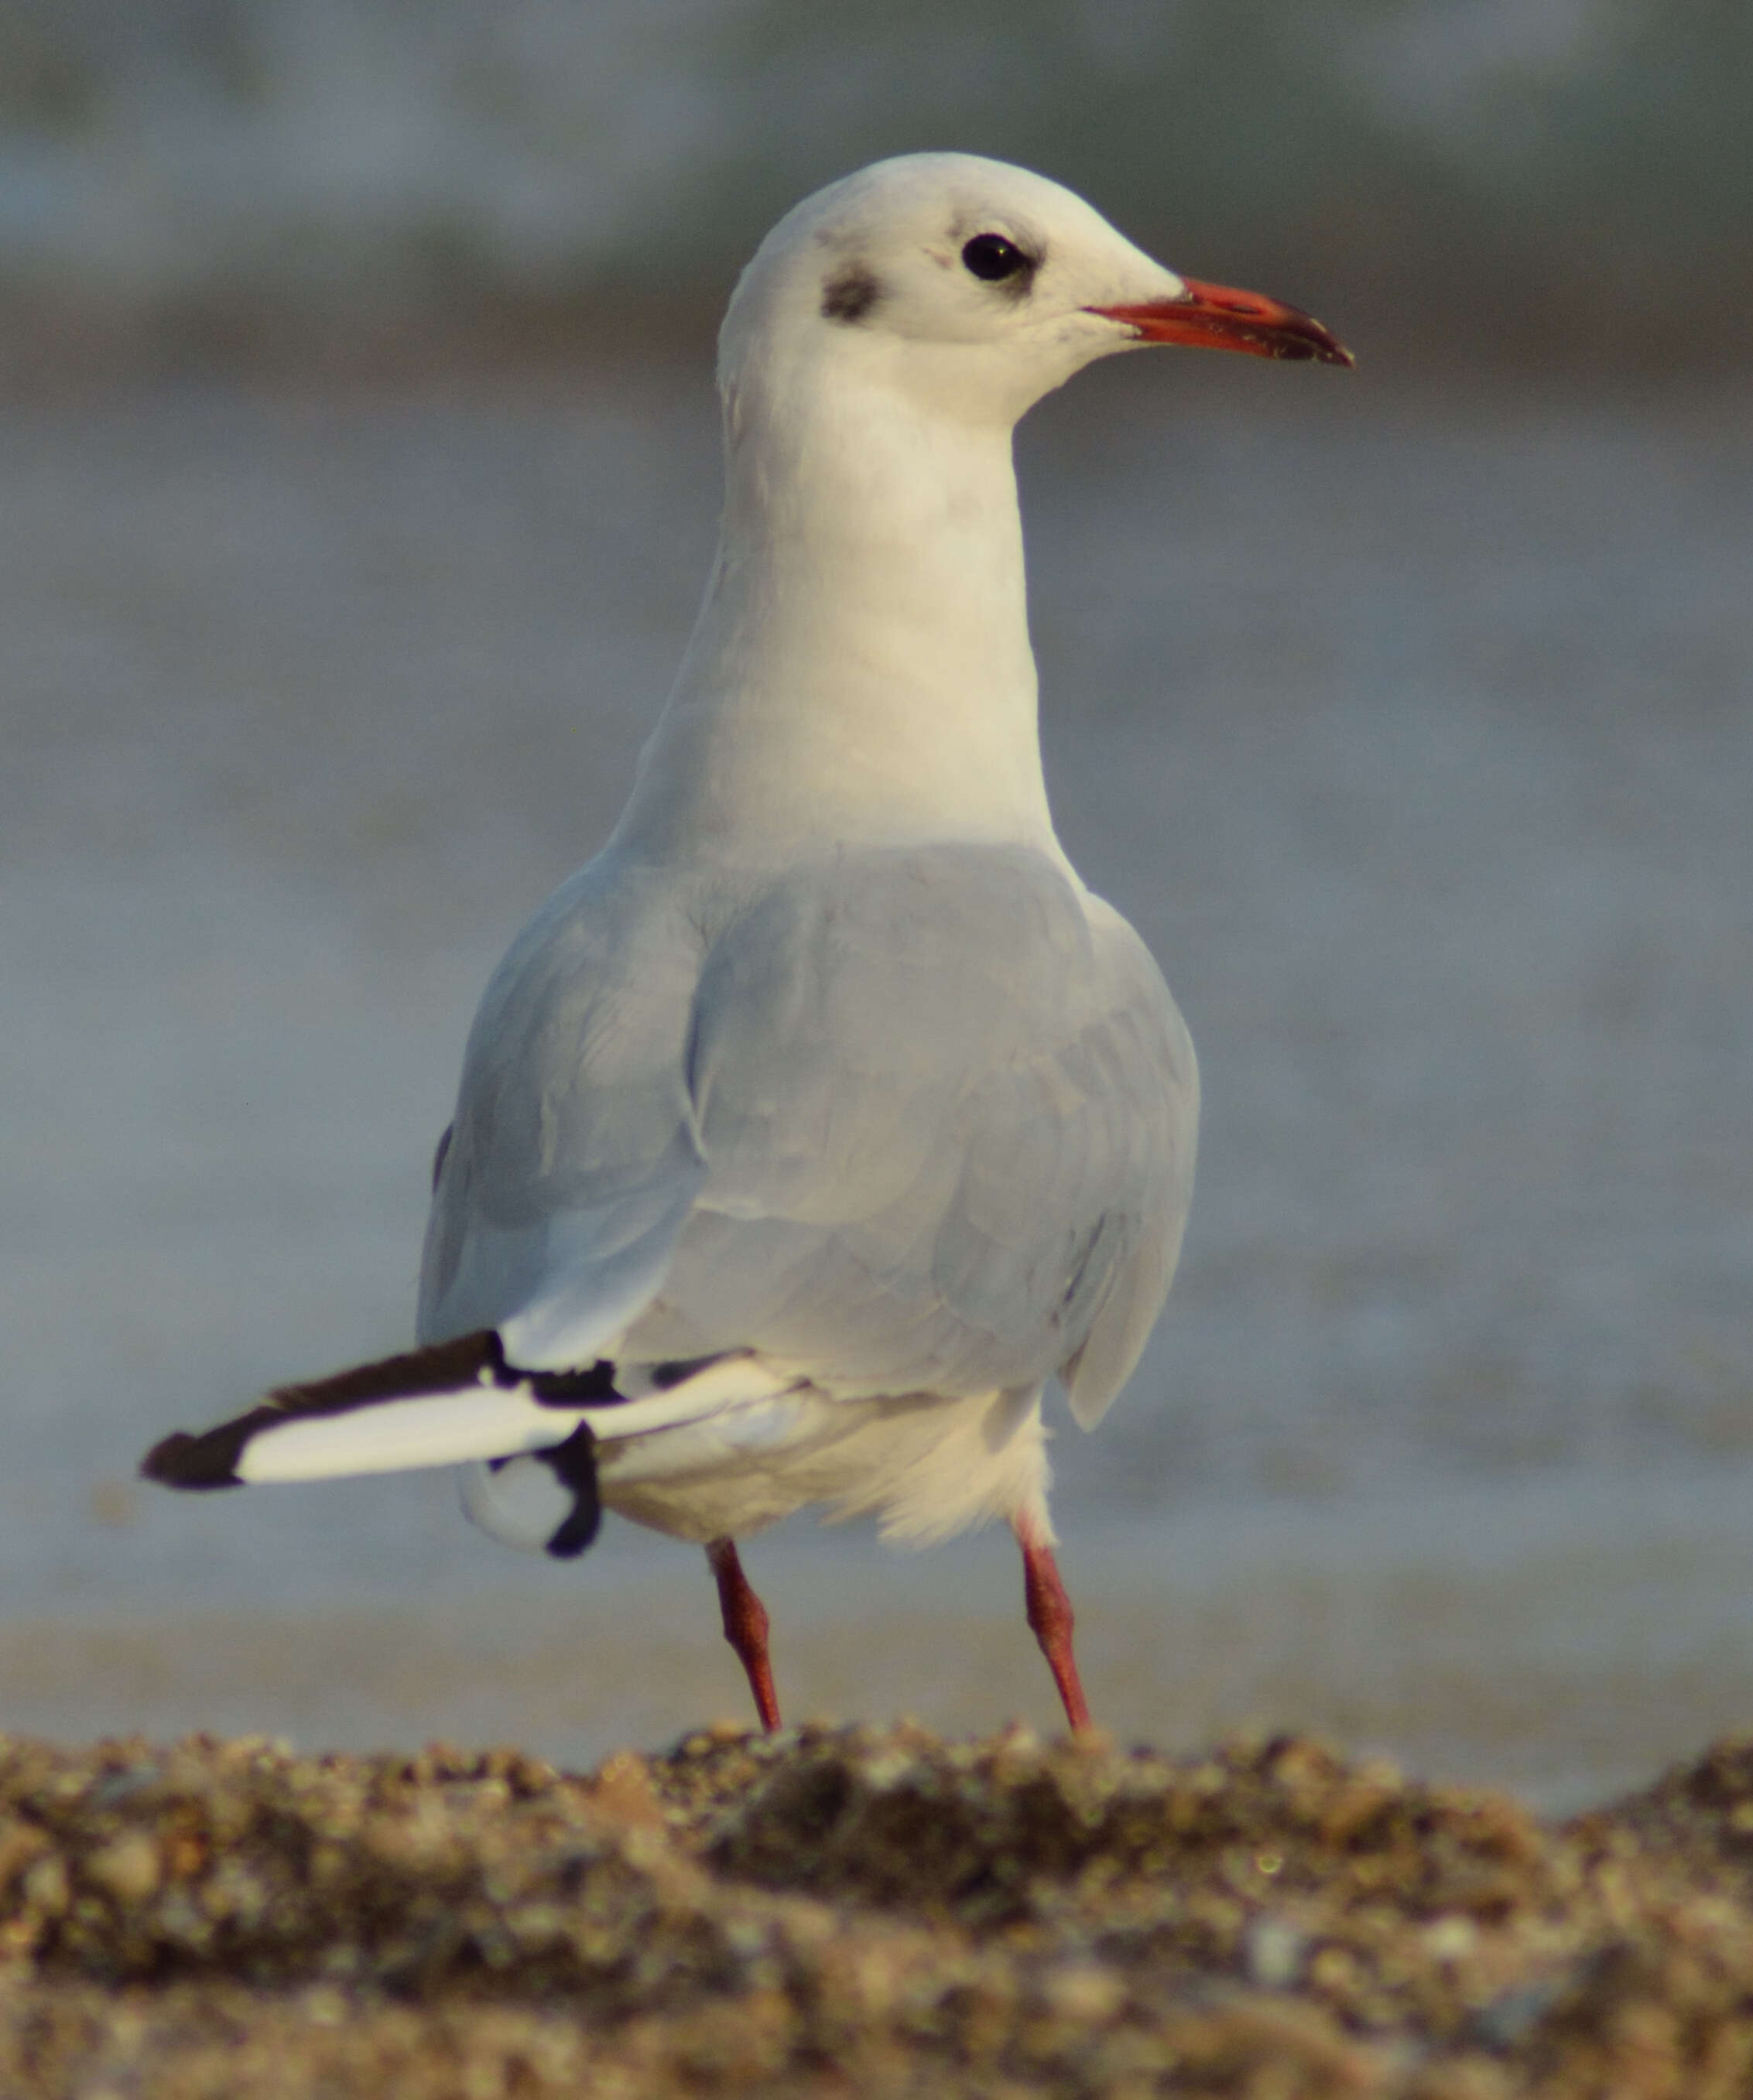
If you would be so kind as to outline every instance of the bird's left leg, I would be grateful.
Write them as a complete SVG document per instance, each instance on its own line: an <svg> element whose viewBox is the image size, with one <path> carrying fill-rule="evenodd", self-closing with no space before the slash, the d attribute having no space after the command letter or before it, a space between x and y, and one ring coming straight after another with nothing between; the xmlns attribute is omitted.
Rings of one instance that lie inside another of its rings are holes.
<svg viewBox="0 0 1753 2100"><path fill-rule="evenodd" d="M724 1635L743 1665L763 1729L771 1735L780 1727L780 1716L768 1652L769 1616L743 1571L733 1539L725 1537L711 1541L704 1550L718 1583Z"/></svg>
<svg viewBox="0 0 1753 2100"><path fill-rule="evenodd" d="M1015 1529L1023 1560L1027 1617L1053 1673L1071 1728L1075 1732L1090 1727L1090 1715L1080 1679L1073 1647L1074 1612L1051 1550L1021 1523Z"/></svg>

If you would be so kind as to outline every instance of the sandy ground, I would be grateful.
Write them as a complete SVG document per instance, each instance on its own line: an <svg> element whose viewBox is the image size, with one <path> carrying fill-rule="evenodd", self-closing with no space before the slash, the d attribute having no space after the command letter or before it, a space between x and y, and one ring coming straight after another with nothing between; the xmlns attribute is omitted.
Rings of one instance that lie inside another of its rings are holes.
<svg viewBox="0 0 1753 2100"><path fill-rule="evenodd" d="M1642 1793L1566 1823L1541 1822L1509 1797L1411 1784L1386 1763L1346 1763L1306 1738L1239 1738L1192 1759L1010 1734L961 1744L909 1728L792 1731L768 1740L718 1728L574 1777L514 1750L305 1758L256 1738L65 1748L13 1739L0 1754L0 2089L20 2100L195 2100L643 2094L1225 2095L1251 2100L1507 2100L1523 2095L1728 2100L1753 2085L1753 1741L1726 1741Z"/></svg>

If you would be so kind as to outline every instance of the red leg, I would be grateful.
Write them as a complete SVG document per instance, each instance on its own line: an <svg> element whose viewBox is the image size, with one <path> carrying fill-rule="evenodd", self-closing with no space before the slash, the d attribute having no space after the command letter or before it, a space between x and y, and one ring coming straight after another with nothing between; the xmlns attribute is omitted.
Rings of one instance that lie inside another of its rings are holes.
<svg viewBox="0 0 1753 2100"><path fill-rule="evenodd" d="M1027 1617L1052 1671L1071 1728L1075 1732L1090 1727L1090 1715L1079 1676L1073 1647L1074 1612L1051 1550L1019 1531L1017 1535L1023 1558Z"/></svg>
<svg viewBox="0 0 1753 2100"><path fill-rule="evenodd" d="M768 1655L769 1616L745 1576L733 1540L727 1537L710 1541L704 1550L718 1583L725 1637L744 1666L763 1730L771 1734L780 1728L780 1714Z"/></svg>

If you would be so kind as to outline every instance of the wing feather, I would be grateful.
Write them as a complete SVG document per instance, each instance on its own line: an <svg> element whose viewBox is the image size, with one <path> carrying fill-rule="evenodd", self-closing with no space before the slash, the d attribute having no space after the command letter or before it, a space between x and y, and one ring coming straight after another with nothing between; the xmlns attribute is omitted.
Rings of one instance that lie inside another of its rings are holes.
<svg viewBox="0 0 1753 2100"><path fill-rule="evenodd" d="M709 1176L652 1307L627 1338L641 1352L749 1346L838 1392L976 1392L1035 1383L1076 1361L1082 1408L1098 1414L1133 1364L1165 1292L1190 1194L1198 1090L1190 1042L1155 965L1132 930L1042 855L1022 849L947 846L854 858L779 885L718 942L704 971L691 1048L691 1085Z"/></svg>
<svg viewBox="0 0 1753 2100"><path fill-rule="evenodd" d="M514 1361L536 1367L581 1364L609 1353L625 1326L648 1304L667 1269L674 1241L705 1180L682 1065L702 946L684 894L605 855L566 884L519 937L491 982L471 1031L450 1141L440 1164L422 1264L418 1333L428 1343L485 1326L499 1329Z"/></svg>
<svg viewBox="0 0 1753 2100"><path fill-rule="evenodd" d="M831 1393L971 1392L1026 1387L1062 1371L1080 1421L1096 1420L1132 1369L1168 1286L1190 1192L1198 1086L1190 1043L1154 964L1131 929L1046 855L1027 848L970 844L846 854L773 877L683 881L593 863L536 920L495 977L475 1029L429 1233L421 1313L424 1339L495 1326L515 1362L550 1366L611 1355L641 1363L748 1351Z"/></svg>

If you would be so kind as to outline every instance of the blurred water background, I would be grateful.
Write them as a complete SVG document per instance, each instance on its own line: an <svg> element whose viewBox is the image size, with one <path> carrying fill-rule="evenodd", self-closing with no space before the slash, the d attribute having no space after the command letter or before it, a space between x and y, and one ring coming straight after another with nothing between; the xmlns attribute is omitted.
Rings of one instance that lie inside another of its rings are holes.
<svg viewBox="0 0 1753 2100"><path fill-rule="evenodd" d="M1172 263L1309 304L1360 350L1357 376L1165 355L1091 373L1026 426L1020 448L1051 788L1073 858L1150 939L1200 1043L1208 1094L1199 1200L1172 1308L1130 1392L1095 1439L1062 1426L1057 1502L1096 1707L1120 1732L1186 1746L1240 1722L1314 1727L1440 1774L1511 1780L1554 1802L1596 1793L1753 1716L1753 403L1748 393L1753 14L1621 0L1260 0L803 7L740 0L475 9L436 0L15 0L0 19L0 1242L7 1466L0 1472L0 1727L258 1728L313 1743L511 1737L575 1759L743 1707L698 1556L616 1525L581 1568L526 1564L468 1530L443 1475L172 1502L130 1484L139 1450L162 1432L407 1338L429 1162L475 996L510 933L607 830L685 637L712 549L718 486L709 334L741 255L793 196L878 152L950 143L1030 161L1074 183ZM801 1525L752 1548L792 1710L919 1714L957 1728L1053 1714L1001 1537L911 1559Z"/></svg>

